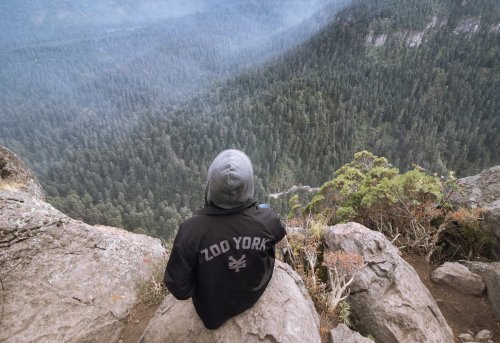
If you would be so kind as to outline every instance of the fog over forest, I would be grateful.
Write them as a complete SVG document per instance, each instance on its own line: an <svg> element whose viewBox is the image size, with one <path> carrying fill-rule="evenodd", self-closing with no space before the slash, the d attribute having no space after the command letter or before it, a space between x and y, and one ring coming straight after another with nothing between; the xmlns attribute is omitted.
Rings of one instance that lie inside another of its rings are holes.
<svg viewBox="0 0 500 343"><path fill-rule="evenodd" d="M0 63L2 67L0 74L0 143L13 149L31 162L39 173L46 171L48 161L59 160L61 146L54 146L49 156L41 156L34 146L43 142L34 142L32 137L21 137L19 128L31 125L35 135L51 135L56 141L61 131L70 136L74 134L76 124L83 121L91 125L97 125L96 119L105 126L115 125L117 130L127 130L138 119L134 117L139 112L172 104L184 100L205 87L245 69L268 60L305 40L326 24L340 7L346 4L346 0L229 1L225 0L113 1L65 1L30 0L26 1L4 1L0 3ZM62 140L61 145L69 144L69 140ZM107 121L108 116L113 118L112 124Z"/></svg>
<svg viewBox="0 0 500 343"><path fill-rule="evenodd" d="M0 39L2 48L17 48L31 44L45 44L65 40L91 38L98 34L112 33L120 30L135 29L148 25L166 22L170 20L181 19L178 23L188 32L196 25L208 30L207 23L210 19L201 16L206 14L219 20L218 25L225 26L227 36L238 35L239 31L232 31L230 22L242 24L240 29L252 33L255 38L291 28L330 4L348 2L337 0L312 0L298 1L294 0L276 1L181 0L149 0L91 1L87 0L71 1L27 0L29 1L3 1L0 5L0 18L2 35ZM189 16L196 18L198 23L190 22Z"/></svg>

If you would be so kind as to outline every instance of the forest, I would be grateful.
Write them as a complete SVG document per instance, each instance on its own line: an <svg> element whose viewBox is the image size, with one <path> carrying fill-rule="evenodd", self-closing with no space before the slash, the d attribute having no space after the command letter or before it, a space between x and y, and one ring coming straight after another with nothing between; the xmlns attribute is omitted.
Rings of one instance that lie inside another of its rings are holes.
<svg viewBox="0 0 500 343"><path fill-rule="evenodd" d="M463 1L405 0L357 0L339 11L341 3L323 3L327 8L283 32L278 29L267 42L256 49L250 44L233 55L222 52L217 43L217 25L222 19L206 22L215 31L203 38L195 49L186 35L178 39L161 35L166 24L176 28L175 20L149 27L71 44L16 48L0 55L2 65L1 82L0 142L28 160L40 176L52 204L72 217L89 222L117 226L163 238L171 237L181 221L202 203L207 167L219 151L228 148L242 149L252 158L256 180L256 201L269 202L269 193L286 189L296 184L318 186L331 179L335 170L351 160L356 152L366 149L386 158L403 172L417 165L429 174L444 175L453 170L459 176L471 175L500 162L500 2L492 0ZM267 10L252 10L256 18L268 24ZM17 77L25 69L33 71L25 79ZM47 84L45 73L60 76ZM286 205L277 202L276 208L286 213ZM32 67L43 62L44 69Z"/></svg>

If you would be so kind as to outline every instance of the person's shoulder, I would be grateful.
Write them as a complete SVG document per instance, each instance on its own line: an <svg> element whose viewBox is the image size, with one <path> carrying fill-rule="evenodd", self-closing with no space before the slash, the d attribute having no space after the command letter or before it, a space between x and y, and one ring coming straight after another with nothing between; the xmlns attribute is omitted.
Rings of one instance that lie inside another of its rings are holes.
<svg viewBox="0 0 500 343"><path fill-rule="evenodd" d="M261 204L253 207L254 211L264 216L271 217L278 217L278 214L267 204Z"/></svg>
<svg viewBox="0 0 500 343"><path fill-rule="evenodd" d="M189 251L195 249L201 239L202 239L204 230L200 229L206 225L202 221L204 216L193 215L180 224L179 229L176 236L176 240L179 244L183 246L185 250Z"/></svg>
<svg viewBox="0 0 500 343"><path fill-rule="evenodd" d="M192 216L188 218L182 223L181 222L181 227L186 229L193 228L203 223L207 220L206 216L195 214L192 215Z"/></svg>
<svg viewBox="0 0 500 343"><path fill-rule="evenodd" d="M285 225L278 214L269 206L259 206L255 206L256 215L259 217L259 220L271 233L273 235L276 242L280 241L286 233Z"/></svg>
<svg viewBox="0 0 500 343"><path fill-rule="evenodd" d="M280 216L269 206L265 206L257 205L248 210L252 211L252 215L264 222L268 223L277 224L281 222Z"/></svg>

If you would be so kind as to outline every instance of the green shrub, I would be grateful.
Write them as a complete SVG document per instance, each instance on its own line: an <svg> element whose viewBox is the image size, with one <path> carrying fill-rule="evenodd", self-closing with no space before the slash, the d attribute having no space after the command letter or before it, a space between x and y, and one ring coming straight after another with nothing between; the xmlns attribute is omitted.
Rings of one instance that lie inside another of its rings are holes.
<svg viewBox="0 0 500 343"><path fill-rule="evenodd" d="M346 301L345 300L340 302L338 306L339 312L339 317L340 321L349 327L351 327L352 323L350 318L351 314L351 309L350 304Z"/></svg>
<svg viewBox="0 0 500 343"><path fill-rule="evenodd" d="M303 215L326 221L330 225L351 221L356 221L372 229L382 232L391 240L395 241L399 247L425 255L429 261L432 257L466 257L481 253L488 244L488 233L481 228L479 214L470 214L467 221L457 219L457 210L448 201L449 195L457 189L458 185L452 174L445 180L426 174L424 170L417 165L411 170L402 174L383 157L379 157L367 151L362 151L354 154L354 160L337 170L333 179L323 184L319 191L305 207ZM453 252L443 253L443 248L453 249Z"/></svg>

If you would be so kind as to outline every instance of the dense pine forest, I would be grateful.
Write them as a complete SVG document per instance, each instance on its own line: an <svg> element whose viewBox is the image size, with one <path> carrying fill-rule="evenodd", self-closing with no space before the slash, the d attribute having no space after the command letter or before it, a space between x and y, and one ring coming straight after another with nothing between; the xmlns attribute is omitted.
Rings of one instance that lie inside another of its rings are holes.
<svg viewBox="0 0 500 343"><path fill-rule="evenodd" d="M52 203L65 213L88 222L119 226L161 237L169 237L192 210L202 204L206 169L218 152L227 148L243 149L254 161L256 178L256 200L269 201L268 194L298 184L317 186L330 179L336 169L352 159L355 152L366 149L387 158L399 169L407 170L417 163L429 173L443 174L451 170L464 177L500 162L500 2L493 0L463 1L403 0L357 0L335 14L342 4L323 2L319 12L293 26L282 25L269 30L275 34L257 49L246 39L247 45L232 55L217 46L214 35L201 40L205 45L194 49L190 42L162 36L162 23L146 35L141 29L72 44L11 49L0 56L3 67L1 75L2 103L0 142L29 160L41 177ZM50 84L34 67L34 79L18 79L14 68L28 68L41 61L50 75L68 70L60 65L66 63L80 67ZM150 63L144 51L156 44L150 41L162 40L153 56L166 54L161 63ZM264 24L270 19L261 13L270 13L268 8L261 11L251 10ZM87 49L96 55L84 60L78 60ZM189 59L196 59L199 70L193 70ZM312 37L295 46L298 37L308 37Z"/></svg>

